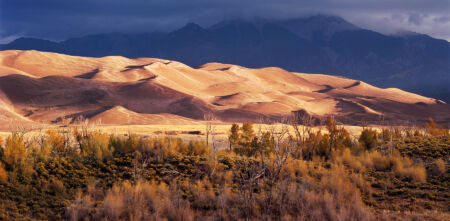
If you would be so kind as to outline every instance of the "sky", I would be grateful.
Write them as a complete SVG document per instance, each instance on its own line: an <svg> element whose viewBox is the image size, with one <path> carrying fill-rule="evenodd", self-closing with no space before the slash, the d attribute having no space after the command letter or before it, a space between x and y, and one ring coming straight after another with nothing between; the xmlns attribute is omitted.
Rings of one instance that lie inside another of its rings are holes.
<svg viewBox="0 0 450 221"><path fill-rule="evenodd" d="M91 34L117 32L130 33L139 33L157 31L170 31L180 27L189 22L193 22L205 27L212 25L223 20L241 18L253 18L286 19L321 14L339 16L358 26L387 34L408 31L426 34L436 38L450 40L450 0L0 0L0 44L7 43L19 37L34 37L57 41Z"/></svg>

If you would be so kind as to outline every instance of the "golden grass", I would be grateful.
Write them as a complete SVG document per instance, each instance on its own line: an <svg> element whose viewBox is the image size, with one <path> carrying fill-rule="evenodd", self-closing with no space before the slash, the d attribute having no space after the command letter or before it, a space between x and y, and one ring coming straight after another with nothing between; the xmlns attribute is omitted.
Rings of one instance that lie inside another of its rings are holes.
<svg viewBox="0 0 450 221"><path fill-rule="evenodd" d="M107 133L121 135L132 133L137 135L150 136L176 136L184 140L204 139L205 125L199 124L193 125L93 125L89 126L89 130L96 130ZM231 126L231 123L218 123L214 125L217 138L221 141L227 140ZM49 130L60 130L64 131L72 129L72 127L59 127L55 125L37 129L29 129L25 135L27 137L31 137L44 134ZM263 132L269 131L273 127L280 128L283 124L268 125L270 124L253 124L253 129L257 133L260 127ZM359 135L363 128L359 126L354 126L346 125L345 128L353 137L359 136ZM12 134L10 131L0 131L0 142L2 137L5 138ZM311 127L313 132L320 130L324 133L328 133L324 127L316 126L318 127ZM292 127L288 126L290 133L295 134ZM202 134L187 134L194 131L198 131ZM304 126L299 126L301 130Z"/></svg>

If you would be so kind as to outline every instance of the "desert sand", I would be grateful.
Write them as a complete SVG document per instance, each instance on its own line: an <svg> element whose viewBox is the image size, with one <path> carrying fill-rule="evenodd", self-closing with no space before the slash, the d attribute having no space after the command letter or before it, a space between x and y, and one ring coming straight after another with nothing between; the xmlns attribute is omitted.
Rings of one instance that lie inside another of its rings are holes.
<svg viewBox="0 0 450 221"><path fill-rule="evenodd" d="M0 51L0 126L3 130L12 122L23 124L70 124L81 116L106 125L153 125L157 124L176 125L199 124L205 113L212 113L218 121L226 122L259 121L276 121L289 115L294 111L302 111L317 119L323 119L331 115L343 123L356 125L362 122L374 123L383 121L392 124L422 124L431 116L439 123L446 125L450 122L450 106L441 101L393 88L386 89L378 88L363 82L342 77L319 74L293 73L276 67L253 69L230 64L208 63L198 67L190 67L179 62L153 58L142 58L132 59L116 56L97 58L70 56L61 54L35 51Z"/></svg>

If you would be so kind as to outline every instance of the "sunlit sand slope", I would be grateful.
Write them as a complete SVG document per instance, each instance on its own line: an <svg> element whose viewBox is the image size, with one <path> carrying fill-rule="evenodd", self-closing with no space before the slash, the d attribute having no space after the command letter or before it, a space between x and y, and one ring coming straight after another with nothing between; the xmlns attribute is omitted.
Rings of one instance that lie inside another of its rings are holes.
<svg viewBox="0 0 450 221"><path fill-rule="evenodd" d="M22 122L31 122L48 124L69 123L81 116L106 124L192 124L202 120L205 113L213 113L220 121L257 121L261 119L279 119L296 111L302 110L319 119L332 114L345 123L357 124L363 121L374 122L382 119L398 123L412 122L421 123L429 117L433 117L439 122L450 123L450 107L444 102L393 88L381 89L357 80L328 75L295 73L274 67L254 69L229 64L209 63L194 68L175 61L152 58L131 59L115 56L96 58L71 56L60 54L35 51L1 51L0 56L0 122L4 124L12 118Z"/></svg>

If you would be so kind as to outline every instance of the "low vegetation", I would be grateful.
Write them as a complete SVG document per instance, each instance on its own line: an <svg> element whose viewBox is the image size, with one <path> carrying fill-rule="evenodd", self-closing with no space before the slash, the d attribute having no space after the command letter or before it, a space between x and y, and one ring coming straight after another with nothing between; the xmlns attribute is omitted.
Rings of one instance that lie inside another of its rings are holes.
<svg viewBox="0 0 450 221"><path fill-rule="evenodd" d="M295 117L286 124L254 127L250 122L232 125L229 135L230 149L215 149L214 126L208 125L208 141L185 141L172 137L152 137L138 136L131 133L125 135L107 134L85 126L44 131L39 135L28 137L17 131L1 141L0 156L0 219L85 220L388 220L406 218L421 220L448 220L450 200L450 174L448 164L450 147L448 131L430 123L423 129L388 128L381 131L366 127L358 137L353 137L330 117L322 131L315 131L297 124Z"/></svg>

